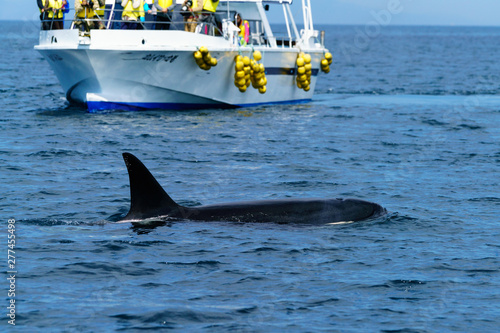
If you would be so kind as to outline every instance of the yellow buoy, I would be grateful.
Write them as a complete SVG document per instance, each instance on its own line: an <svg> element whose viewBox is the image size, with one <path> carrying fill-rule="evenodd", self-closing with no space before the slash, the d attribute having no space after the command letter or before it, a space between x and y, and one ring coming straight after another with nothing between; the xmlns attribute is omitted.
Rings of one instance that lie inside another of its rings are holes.
<svg viewBox="0 0 500 333"><path fill-rule="evenodd" d="M265 86L262 86L258 88L259 92L259 93L263 94L266 93L267 90Z"/></svg>
<svg viewBox="0 0 500 333"><path fill-rule="evenodd" d="M260 61L262 58L261 52L259 51L254 51L253 56L253 57L256 61Z"/></svg>
<svg viewBox="0 0 500 333"><path fill-rule="evenodd" d="M304 66L305 62L304 58L300 57L298 59L297 57L296 63L299 68Z"/></svg>
<svg viewBox="0 0 500 333"><path fill-rule="evenodd" d="M198 66L200 66L206 63L204 62L203 58L198 58L200 59L195 59L195 63L196 62Z"/></svg>
<svg viewBox="0 0 500 333"><path fill-rule="evenodd" d="M243 78L237 80L237 85L240 87L246 85L246 80Z"/></svg>
<svg viewBox="0 0 500 333"><path fill-rule="evenodd" d="M297 77L298 81L303 82L304 82L308 79L307 75L303 74L304 75L300 75Z"/></svg>
<svg viewBox="0 0 500 333"><path fill-rule="evenodd" d="M302 67L298 67L297 72L299 75L305 74L306 70L305 71L305 67L301 66Z"/></svg>
<svg viewBox="0 0 500 333"><path fill-rule="evenodd" d="M324 56L325 58L328 62L330 65L332 62L332 58L333 58L331 53L330 52L326 52Z"/></svg>
<svg viewBox="0 0 500 333"><path fill-rule="evenodd" d="M235 65L235 69L238 71L239 71L243 70L245 66L244 65L243 61L237 61Z"/></svg>
<svg viewBox="0 0 500 333"><path fill-rule="evenodd" d="M211 58L211 66L213 67L217 66L218 63L216 58Z"/></svg>
<svg viewBox="0 0 500 333"><path fill-rule="evenodd" d="M240 92L244 93L247 89L246 85L242 85L244 86L240 86L239 89Z"/></svg>
<svg viewBox="0 0 500 333"><path fill-rule="evenodd" d="M304 57L303 57L306 64L310 64L311 60L311 56L309 54L305 54Z"/></svg>
<svg viewBox="0 0 500 333"><path fill-rule="evenodd" d="M204 55L206 55L208 53L208 49L204 46L201 46L199 49L200 52Z"/></svg>
<svg viewBox="0 0 500 333"><path fill-rule="evenodd" d="M197 59L201 59L203 56L201 52L199 51L195 51L194 54L194 58Z"/></svg>
<svg viewBox="0 0 500 333"><path fill-rule="evenodd" d="M240 79L245 77L245 72L242 70L238 71L237 70L235 77L236 75L236 78Z"/></svg>
<svg viewBox="0 0 500 333"><path fill-rule="evenodd" d="M248 56L244 56L246 57L243 57L243 62L245 66L249 66L250 64L250 58Z"/></svg>

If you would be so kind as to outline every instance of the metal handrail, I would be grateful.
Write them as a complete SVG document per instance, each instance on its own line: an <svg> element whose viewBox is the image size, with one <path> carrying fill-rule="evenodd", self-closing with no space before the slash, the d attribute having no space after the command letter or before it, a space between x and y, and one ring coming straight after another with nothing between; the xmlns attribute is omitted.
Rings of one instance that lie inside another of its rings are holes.
<svg viewBox="0 0 500 333"><path fill-rule="evenodd" d="M96 17L88 18L78 18L74 9L71 9L69 13L65 14L65 18L56 20L69 23L69 28L67 23L65 28L66 29L78 29L79 22L83 22L89 28L82 32L82 36L90 36L89 31L96 29L93 24L89 24L92 22L101 22L100 29L119 30L118 24L125 22L131 22L139 24L142 30L153 30L153 25L162 23L155 20L149 20L142 22L140 20L134 21L123 20L121 17L125 10L116 8L104 10L104 15L101 17L95 13ZM211 13L213 12L202 11L200 15L212 16L213 19L191 22L185 21L181 11L175 11L171 17L173 19L167 24L170 24L170 30L185 30L185 24L203 24L209 27L207 33L209 35L223 36L224 33L215 20L216 13L219 14L222 12ZM297 42L298 38L294 38L289 34L272 36L278 44L276 46L283 48L293 48ZM251 45L265 45L272 47L271 40L262 34L251 38ZM50 29L53 29L53 23L55 19L45 20L51 22Z"/></svg>
<svg viewBox="0 0 500 333"><path fill-rule="evenodd" d="M113 10L105 9L103 18L94 12L94 16L92 17L79 18L73 8L68 12L63 19L53 18L41 20L43 30L43 23L49 22L50 24L47 30L53 30L55 21L64 22L71 22L69 29L75 29L75 22L99 22L103 23L100 29L121 29L114 26L115 23L130 22L137 23L145 30L152 30L152 26L155 24L161 24L164 22L159 22L155 20L139 21L141 20L125 20L121 18L122 13L126 10L114 8ZM181 20L175 20L172 14L172 20L167 24L170 24L171 30L184 30L184 24L203 24L209 27L209 31L213 35L222 35L222 30L216 25L214 14L216 13L206 11L198 12L195 15L200 17L205 16L210 16L214 17L213 19L204 20L191 22L187 22L182 15L183 13L190 14L193 12L185 12L177 11L174 13L180 13L176 16L181 18ZM72 17L71 19L66 17Z"/></svg>

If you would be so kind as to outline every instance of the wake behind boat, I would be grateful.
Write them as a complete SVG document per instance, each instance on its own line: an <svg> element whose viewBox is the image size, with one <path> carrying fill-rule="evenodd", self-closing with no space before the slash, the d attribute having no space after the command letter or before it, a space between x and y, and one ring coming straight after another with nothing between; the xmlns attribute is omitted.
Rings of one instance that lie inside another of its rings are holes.
<svg viewBox="0 0 500 333"><path fill-rule="evenodd" d="M69 102L75 104L84 104L90 111L114 109L129 110L162 109L223 108L279 103L295 103L312 99L319 71L329 72L331 55L325 47L319 31L314 31L310 0L302 0L304 28L299 31L295 23L290 7L293 0L222 0L216 3L216 12L204 11L193 16L198 20L188 23L181 0L172 12L170 30L152 30L153 25L160 22L136 21L140 30L120 29L123 8L114 1L108 1L99 16L91 7L83 18L77 15L65 24L69 29L41 31L39 44L35 47L49 63L59 80ZM287 36L274 36L266 14L269 5L282 6ZM243 36L235 20L239 16L246 25L247 36Z"/></svg>

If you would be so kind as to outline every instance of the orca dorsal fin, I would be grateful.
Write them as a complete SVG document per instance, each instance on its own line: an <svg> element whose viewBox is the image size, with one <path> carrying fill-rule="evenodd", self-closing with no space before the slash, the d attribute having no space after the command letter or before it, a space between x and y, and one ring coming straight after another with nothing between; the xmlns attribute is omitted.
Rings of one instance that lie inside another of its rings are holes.
<svg viewBox="0 0 500 333"><path fill-rule="evenodd" d="M128 171L130 183L130 195L131 199L130 206L130 210L123 220L138 220L167 215L171 212L179 208L178 204L174 202L161 186L150 172L138 158L129 153L123 153L123 157Z"/></svg>

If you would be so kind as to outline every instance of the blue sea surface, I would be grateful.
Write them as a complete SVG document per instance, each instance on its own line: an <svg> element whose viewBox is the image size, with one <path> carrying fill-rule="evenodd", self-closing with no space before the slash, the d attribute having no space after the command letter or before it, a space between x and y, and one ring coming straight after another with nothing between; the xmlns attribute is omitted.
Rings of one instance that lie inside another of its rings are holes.
<svg viewBox="0 0 500 333"><path fill-rule="evenodd" d="M185 332L497 332L500 324L500 62L498 58L500 28L448 27L383 27L379 33L360 43L360 26L319 26L326 31L326 46L335 54L331 74L319 76L315 98L309 103L224 110L121 112L89 114L84 109L68 105L58 81L46 62L32 47L37 43L38 25L30 22L1 22L0 97L3 105L0 120L0 204L4 260L0 330L16 332L99 332L161 329ZM389 211L387 216L368 221L339 225L301 225L183 221L141 227L115 222L129 210L129 179L121 154L126 151L134 154L146 164L172 198L184 206L242 200L320 197L324 198L353 197L380 203ZM16 327L8 325L7 222L16 218Z"/></svg>

